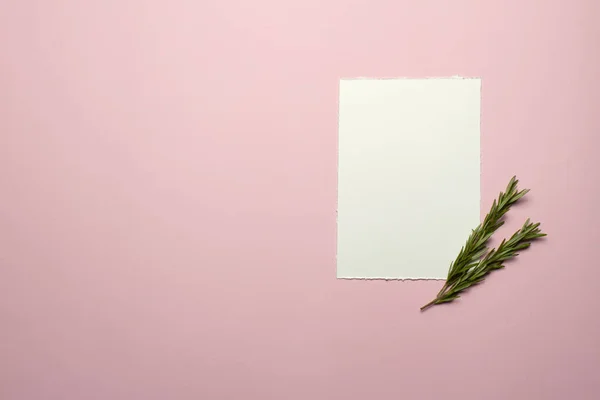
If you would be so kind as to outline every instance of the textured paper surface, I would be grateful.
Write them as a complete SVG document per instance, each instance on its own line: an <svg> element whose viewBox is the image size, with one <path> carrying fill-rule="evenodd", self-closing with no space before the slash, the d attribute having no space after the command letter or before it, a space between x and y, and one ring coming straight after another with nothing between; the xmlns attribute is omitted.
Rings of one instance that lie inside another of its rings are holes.
<svg viewBox="0 0 600 400"><path fill-rule="evenodd" d="M479 222L480 184L480 79L430 78L426 79L353 79L340 81L339 110L338 207L337 278L428 279L442 279L446 277L449 264L457 254L470 232Z"/></svg>

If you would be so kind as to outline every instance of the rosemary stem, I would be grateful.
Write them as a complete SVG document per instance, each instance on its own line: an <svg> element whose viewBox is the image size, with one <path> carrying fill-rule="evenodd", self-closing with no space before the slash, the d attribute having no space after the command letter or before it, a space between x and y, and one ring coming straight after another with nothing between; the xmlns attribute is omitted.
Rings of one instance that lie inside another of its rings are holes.
<svg viewBox="0 0 600 400"><path fill-rule="evenodd" d="M420 308L421 313L422 312L426 310L436 304L436 302L438 299L437 297L425 305Z"/></svg>
<svg viewBox="0 0 600 400"><path fill-rule="evenodd" d="M445 293L449 290L449 287L446 282L442 288L437 295L436 298L431 301L419 309L422 311L424 311L430 307L436 304L437 301L442 298Z"/></svg>
<svg viewBox="0 0 600 400"><path fill-rule="evenodd" d="M438 298L442 297L449 288L447 280L444 285L440 291L438 293L436 297L437 298Z"/></svg>

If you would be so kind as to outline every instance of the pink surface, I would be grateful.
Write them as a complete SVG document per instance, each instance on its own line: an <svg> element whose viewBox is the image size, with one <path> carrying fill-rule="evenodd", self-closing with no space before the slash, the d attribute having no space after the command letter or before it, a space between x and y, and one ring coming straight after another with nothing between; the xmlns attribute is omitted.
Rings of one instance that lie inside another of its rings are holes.
<svg viewBox="0 0 600 400"><path fill-rule="evenodd" d="M600 399L600 300L600 270L598 260L600 167L598 53L600 2L592 0L334 1L157 1L3 0L0 15L0 395L3 400L72 399L349 399ZM528 216L542 221L550 237L456 304L420 314L418 310L438 290L440 282L336 281L335 276L337 88L339 77L442 76L482 76L483 209L514 173L532 190L529 201L509 215L510 230Z"/></svg>

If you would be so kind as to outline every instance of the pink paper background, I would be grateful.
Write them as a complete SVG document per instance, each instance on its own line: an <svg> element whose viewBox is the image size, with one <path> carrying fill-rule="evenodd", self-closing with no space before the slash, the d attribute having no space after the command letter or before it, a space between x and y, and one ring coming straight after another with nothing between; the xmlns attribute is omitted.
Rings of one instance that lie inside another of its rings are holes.
<svg viewBox="0 0 600 400"><path fill-rule="evenodd" d="M2 400L81 399L249 399L379 399L516 399L600 399L600 269L597 246L600 235L599 82L600 2L593 0L456 0L452 1L114 0L4 0L0 6L0 392ZM509 215L509 231L529 216L542 222L550 237L458 302L420 314L418 308L435 294L441 282L336 281L335 275L337 87L340 77L451 76L482 77L483 210L514 173L533 190L528 201Z"/></svg>

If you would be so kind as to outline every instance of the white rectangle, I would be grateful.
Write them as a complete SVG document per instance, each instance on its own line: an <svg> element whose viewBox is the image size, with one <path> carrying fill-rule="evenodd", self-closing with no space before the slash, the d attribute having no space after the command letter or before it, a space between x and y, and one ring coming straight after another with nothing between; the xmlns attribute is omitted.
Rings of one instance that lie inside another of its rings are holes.
<svg viewBox="0 0 600 400"><path fill-rule="evenodd" d="M471 231L480 221L480 79L430 78L426 79L353 79L340 81L339 107L337 278L400 279L441 279L446 278L450 262L455 258Z"/></svg>

